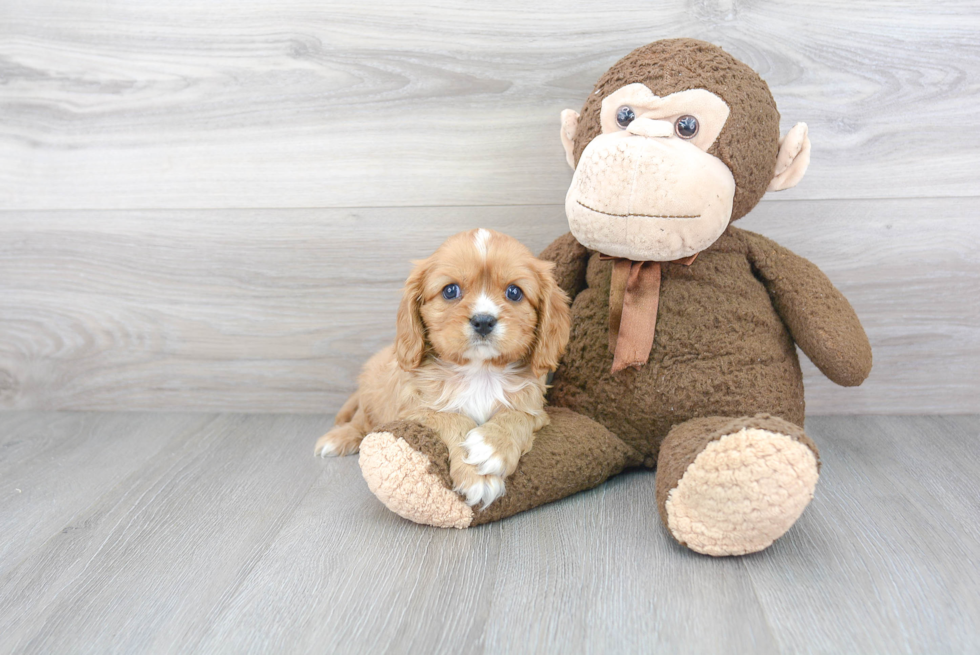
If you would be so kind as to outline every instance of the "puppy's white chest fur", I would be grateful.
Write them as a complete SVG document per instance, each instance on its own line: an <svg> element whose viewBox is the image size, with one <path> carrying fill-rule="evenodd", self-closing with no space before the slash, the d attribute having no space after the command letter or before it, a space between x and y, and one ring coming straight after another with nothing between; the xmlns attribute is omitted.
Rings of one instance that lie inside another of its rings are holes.
<svg viewBox="0 0 980 655"><path fill-rule="evenodd" d="M446 382L436 407L437 411L457 412L469 417L479 425L486 423L501 407L512 407L510 397L530 384L526 376L520 374L518 365L510 364L502 368L492 367L478 363L465 366L451 366L453 374Z"/></svg>

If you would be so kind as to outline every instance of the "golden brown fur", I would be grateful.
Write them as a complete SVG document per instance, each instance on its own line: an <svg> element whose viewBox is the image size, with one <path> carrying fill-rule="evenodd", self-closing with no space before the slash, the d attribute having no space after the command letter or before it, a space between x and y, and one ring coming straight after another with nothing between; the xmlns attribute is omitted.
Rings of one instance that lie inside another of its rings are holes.
<svg viewBox="0 0 980 655"><path fill-rule="evenodd" d="M515 471L520 457L531 449L534 432L549 423L544 409L545 377L558 363L569 337L568 298L553 279L553 264L535 258L528 249L511 237L481 228L450 237L432 256L417 263L408 279L398 312L395 343L370 358L359 379L359 388L337 413L336 426L317 442L315 452L321 456L357 453L361 439L379 425L402 419L414 420L435 429L450 450L450 473L457 491L466 494L468 504L489 504L504 493L504 479ZM487 335L478 334L476 325L480 316L495 320ZM458 297L447 299L443 292L451 285L458 286ZM520 301L507 297L508 289L515 285L521 292Z"/></svg>

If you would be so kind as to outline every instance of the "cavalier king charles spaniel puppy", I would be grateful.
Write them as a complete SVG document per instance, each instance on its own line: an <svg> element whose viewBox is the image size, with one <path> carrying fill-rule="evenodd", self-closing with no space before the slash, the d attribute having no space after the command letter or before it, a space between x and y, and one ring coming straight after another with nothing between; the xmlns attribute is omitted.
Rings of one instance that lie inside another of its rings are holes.
<svg viewBox="0 0 980 655"><path fill-rule="evenodd" d="M434 254L416 264L406 283L398 311L395 343L374 355L365 365L356 391L337 413L335 427L317 441L314 452L322 457L357 453L362 438L382 424L405 418L431 427L447 445L450 457L450 474L456 489L471 506L482 502L484 508L505 493L505 479L515 471L521 456L531 449L535 432L550 422L544 409L547 373L556 367L568 341L570 324L569 300L552 276L553 263L537 259L516 239L494 231L479 229L451 236Z"/></svg>

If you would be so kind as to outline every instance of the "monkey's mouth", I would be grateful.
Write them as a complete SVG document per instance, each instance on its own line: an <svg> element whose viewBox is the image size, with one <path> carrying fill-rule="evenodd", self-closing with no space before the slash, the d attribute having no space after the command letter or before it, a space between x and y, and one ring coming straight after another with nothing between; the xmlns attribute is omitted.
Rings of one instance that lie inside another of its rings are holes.
<svg viewBox="0 0 980 655"><path fill-rule="evenodd" d="M648 214L626 213L625 214L615 213L599 210L589 206L576 199L577 203L584 208L593 212L605 215L624 218L629 217L654 218L661 219L676 220L699 219L702 215L660 215Z"/></svg>

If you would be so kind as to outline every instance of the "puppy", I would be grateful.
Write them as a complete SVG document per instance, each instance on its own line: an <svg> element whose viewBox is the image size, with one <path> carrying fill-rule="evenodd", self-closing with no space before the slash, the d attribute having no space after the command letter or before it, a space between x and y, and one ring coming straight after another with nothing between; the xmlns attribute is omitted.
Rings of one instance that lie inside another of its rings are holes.
<svg viewBox="0 0 980 655"><path fill-rule="evenodd" d="M526 247L508 235L480 228L452 236L429 258L417 262L405 285L404 295L398 310L395 343L374 355L366 364L359 379L359 388L337 413L336 426L316 442L315 453L322 456L357 453L361 439L380 425L403 418L421 423L438 433L449 449L451 479L470 506L480 503L485 507L505 493L504 479L516 470L520 457L531 449L534 433L550 422L544 410L547 373L556 367L568 341L570 322L568 297L557 285L551 272L554 264L536 259Z"/></svg>

